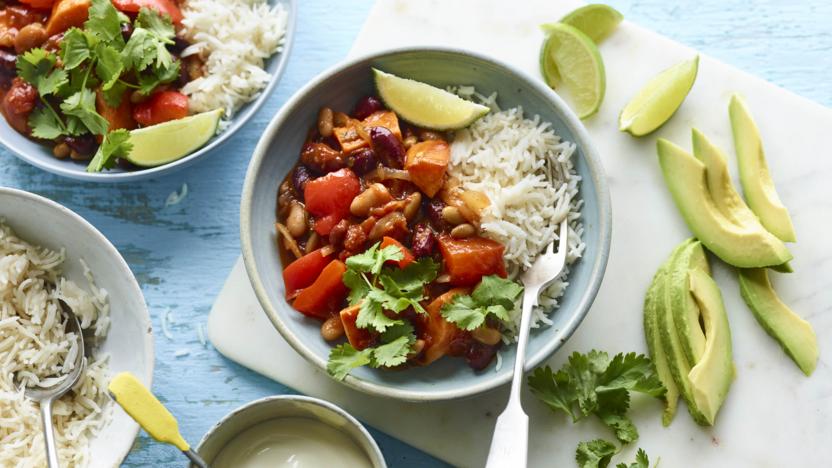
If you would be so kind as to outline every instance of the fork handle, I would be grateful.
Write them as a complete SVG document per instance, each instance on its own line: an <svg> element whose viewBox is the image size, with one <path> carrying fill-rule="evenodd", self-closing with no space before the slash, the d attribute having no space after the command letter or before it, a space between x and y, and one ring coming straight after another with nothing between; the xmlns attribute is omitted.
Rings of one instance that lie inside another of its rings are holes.
<svg viewBox="0 0 832 468"><path fill-rule="evenodd" d="M49 398L39 401L45 444L45 455L47 462L49 468L59 468L58 455L52 419L52 408L53 400Z"/></svg>

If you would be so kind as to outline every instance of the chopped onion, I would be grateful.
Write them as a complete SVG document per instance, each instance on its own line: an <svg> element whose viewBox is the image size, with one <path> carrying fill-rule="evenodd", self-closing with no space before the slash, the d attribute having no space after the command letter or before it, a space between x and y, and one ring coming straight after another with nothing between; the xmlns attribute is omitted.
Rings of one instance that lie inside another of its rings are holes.
<svg viewBox="0 0 832 468"><path fill-rule="evenodd" d="M288 230L285 225L279 223L275 223L275 227L279 234L283 236L284 240L284 245L296 258L300 258L302 254L297 243Z"/></svg>

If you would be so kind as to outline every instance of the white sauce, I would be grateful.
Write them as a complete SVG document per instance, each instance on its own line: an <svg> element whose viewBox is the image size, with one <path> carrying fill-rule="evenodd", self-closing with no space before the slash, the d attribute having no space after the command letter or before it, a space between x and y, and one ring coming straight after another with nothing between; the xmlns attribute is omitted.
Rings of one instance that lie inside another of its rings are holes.
<svg viewBox="0 0 832 468"><path fill-rule="evenodd" d="M367 456L351 438L342 432L316 420L305 418L294 417L274 419L260 423L240 433L225 445L211 464L212 468L270 468L345 467L356 468L372 466Z"/></svg>

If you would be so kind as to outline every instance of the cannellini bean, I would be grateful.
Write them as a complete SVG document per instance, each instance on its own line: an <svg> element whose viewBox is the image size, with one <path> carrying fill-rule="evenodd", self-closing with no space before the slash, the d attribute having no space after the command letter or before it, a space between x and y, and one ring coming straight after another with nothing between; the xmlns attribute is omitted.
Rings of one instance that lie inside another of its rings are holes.
<svg viewBox="0 0 832 468"><path fill-rule="evenodd" d="M473 338L482 343L491 346L495 345L501 340L501 335L499 331L493 328L485 326L481 326L470 332Z"/></svg>
<svg viewBox="0 0 832 468"><path fill-rule="evenodd" d="M455 226L450 233L453 238L465 238L470 237L476 234L476 228L470 224L466 223Z"/></svg>
<svg viewBox="0 0 832 468"><path fill-rule="evenodd" d="M465 223L466 221L457 207L453 206L445 206L442 210L442 218L448 223L455 226Z"/></svg>
<svg viewBox="0 0 832 468"><path fill-rule="evenodd" d="M412 220L418 213L421 206L422 197L420 192L414 192L408 196L406 200L407 202L404 208L403 212L405 216L408 221Z"/></svg>
<svg viewBox="0 0 832 468"><path fill-rule="evenodd" d="M317 122L319 134L323 137L329 137L333 134L334 117L332 109L324 107L320 109L318 116L318 122Z"/></svg>
<svg viewBox="0 0 832 468"><path fill-rule="evenodd" d="M304 235L307 229L307 215L306 211L302 205L296 201L292 201L291 204L289 213L286 220L286 226L290 233L294 238L298 238Z"/></svg>
<svg viewBox="0 0 832 468"><path fill-rule="evenodd" d="M344 333L344 327L339 315L330 317L322 323L320 331L323 338L327 341L332 341L341 337Z"/></svg>
<svg viewBox="0 0 832 468"><path fill-rule="evenodd" d="M380 206L388 202L393 198L385 186L379 183L374 183L363 192L354 198L350 206L350 212L356 216L366 216L370 210L375 207Z"/></svg>

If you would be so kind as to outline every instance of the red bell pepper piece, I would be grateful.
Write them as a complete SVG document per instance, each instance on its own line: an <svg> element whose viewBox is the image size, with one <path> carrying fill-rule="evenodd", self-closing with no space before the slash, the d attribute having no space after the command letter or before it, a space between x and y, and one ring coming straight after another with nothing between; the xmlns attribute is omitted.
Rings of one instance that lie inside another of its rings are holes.
<svg viewBox="0 0 832 468"><path fill-rule="evenodd" d="M359 304L345 308L339 312L340 318L343 325L348 342L357 350L361 350L371 346L374 340L373 334L367 329L358 328L356 323L360 307Z"/></svg>
<svg viewBox="0 0 832 468"><path fill-rule="evenodd" d="M388 260L387 263L395 264L399 266L398 267L403 269L415 261L415 257L412 252L397 240L387 236L384 236L380 245L381 250L382 249L389 246L397 246L401 250L403 254L403 258L401 260L397 261Z"/></svg>
<svg viewBox="0 0 832 468"><path fill-rule="evenodd" d="M20 0L20 2L28 5L33 8L43 10L47 9L51 9L55 0Z"/></svg>
<svg viewBox="0 0 832 468"><path fill-rule="evenodd" d="M495 274L505 278L507 274L505 267L503 255L505 247L496 241L480 237L474 237L459 239L455 239L448 235L444 235L439 237L439 245L445 264L445 268L450 276L450 282L457 286L472 286L480 282L482 277Z"/></svg>
<svg viewBox="0 0 832 468"><path fill-rule="evenodd" d="M174 91L163 91L152 94L148 100L138 104L133 109L133 119L143 126L149 126L169 121L183 118L188 115L188 97L180 92Z"/></svg>
<svg viewBox="0 0 832 468"><path fill-rule="evenodd" d="M345 264L338 260L331 260L312 284L300 291L292 305L295 309L308 316L324 320L340 309L348 293L348 288L342 283L342 278L347 269Z"/></svg>
<svg viewBox="0 0 832 468"><path fill-rule="evenodd" d="M179 24L183 18L183 15L173 0L111 0L116 9L123 12L138 13L142 7L145 7L154 10L159 13L168 15L173 23Z"/></svg>
<svg viewBox="0 0 832 468"><path fill-rule="evenodd" d="M315 228L319 235L326 236L337 223L351 214L349 209L353 199L360 193L361 189L359 179L350 169L344 168L307 182L304 189L304 198L307 210L316 217Z"/></svg>
<svg viewBox="0 0 832 468"><path fill-rule="evenodd" d="M287 298L294 297L298 292L314 283L324 269L330 262L331 253L325 257L323 254L323 249L318 249L297 259L288 265L283 271L283 276Z"/></svg>

